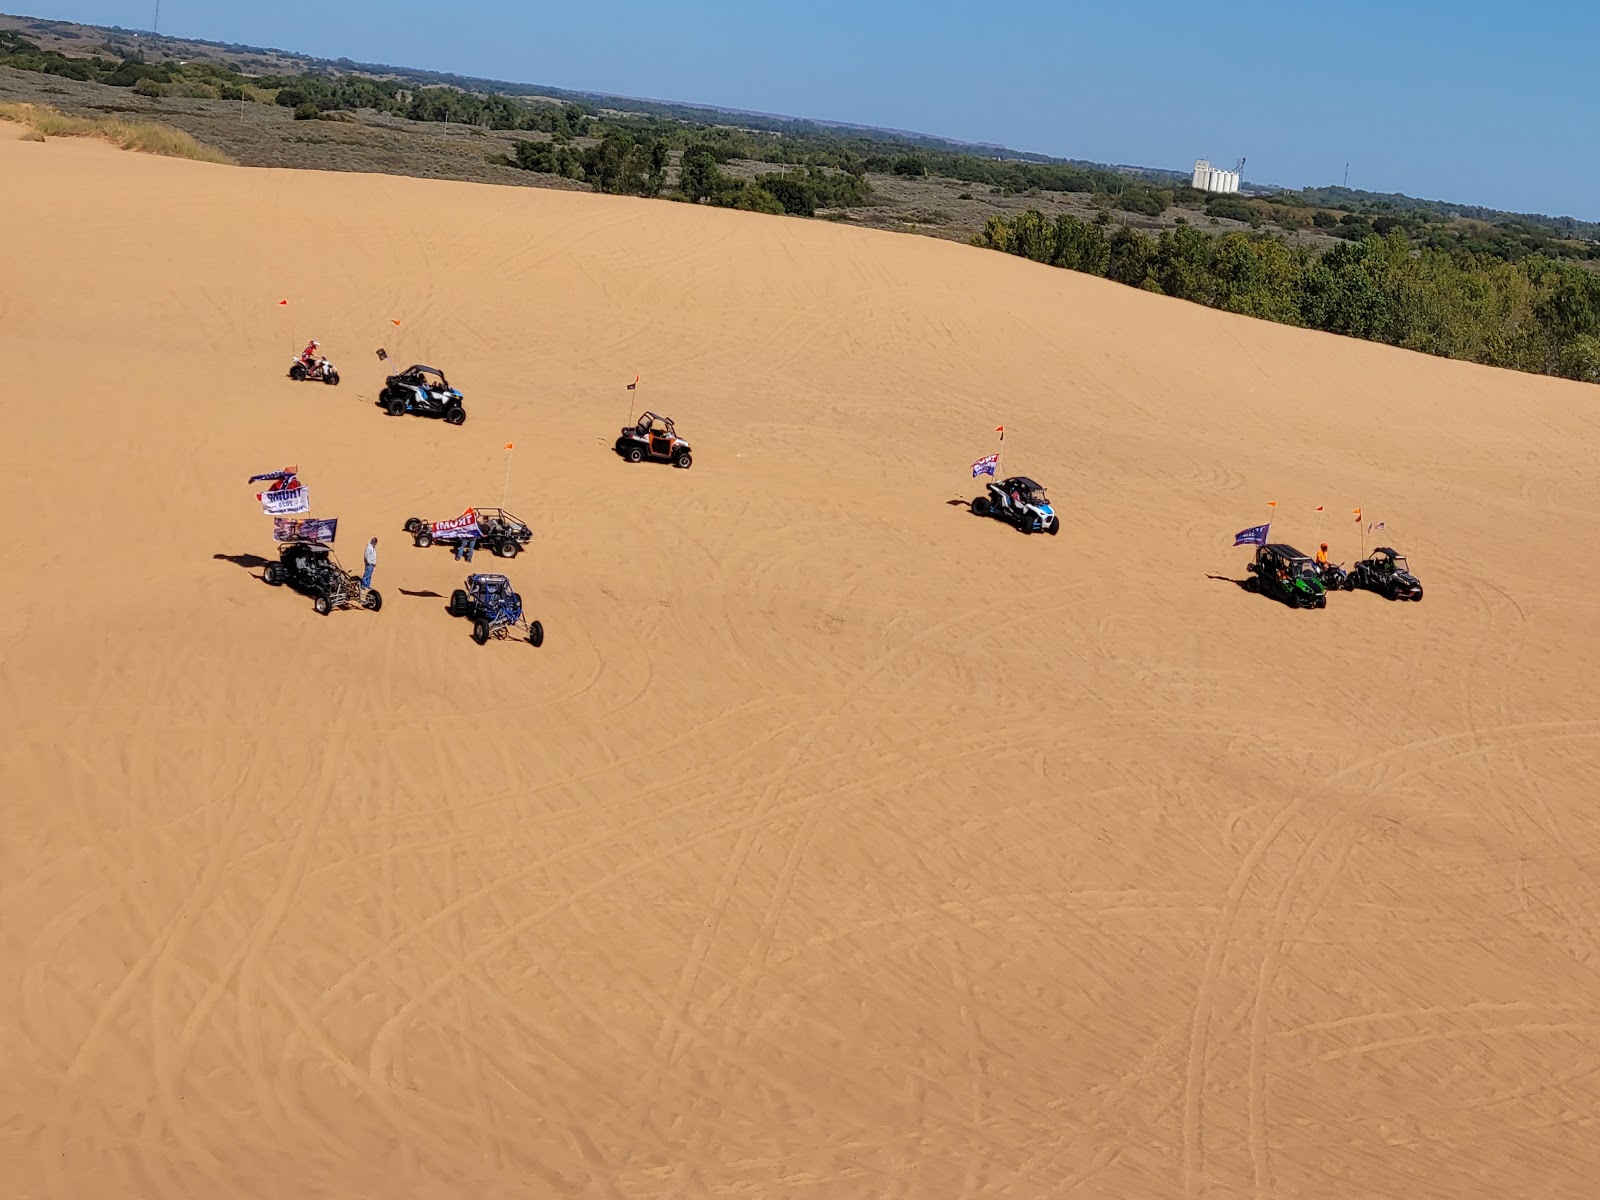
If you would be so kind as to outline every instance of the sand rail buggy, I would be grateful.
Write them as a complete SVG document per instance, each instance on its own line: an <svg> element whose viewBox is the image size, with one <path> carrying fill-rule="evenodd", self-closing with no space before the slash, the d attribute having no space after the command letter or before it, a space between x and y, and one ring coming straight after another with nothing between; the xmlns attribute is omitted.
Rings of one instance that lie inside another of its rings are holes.
<svg viewBox="0 0 1600 1200"><path fill-rule="evenodd" d="M505 576L497 574L474 574L467 576L464 589L453 590L447 609L452 617L469 617L473 622L473 638L481 646L492 638L505 639L523 636L534 647L541 646L545 637L541 621L526 619L521 599Z"/></svg>
<svg viewBox="0 0 1600 1200"><path fill-rule="evenodd" d="M460 425L465 421L464 400L460 391L450 386L442 372L431 366L416 364L399 373L388 376L377 403L392 417L409 412L424 416L442 418L447 424Z"/></svg>
<svg viewBox="0 0 1600 1200"><path fill-rule="evenodd" d="M1046 498L1044 486L1027 477L1020 476L987 483L986 493L971 500L972 514L997 518L1013 525L1025 534L1044 532L1055 536L1060 530L1060 519Z"/></svg>
<svg viewBox="0 0 1600 1200"><path fill-rule="evenodd" d="M420 548L427 548L436 542L451 543L475 536L479 546L490 549L496 556L509 559L517 556L532 539L531 528L519 518L500 508L468 508L462 517L445 522L430 522L418 517L407 518L404 530L413 537L414 545ZM462 518L476 516L476 523L464 522Z"/></svg>
<svg viewBox="0 0 1600 1200"><path fill-rule="evenodd" d="M351 574L341 567L328 544L313 542L292 542L279 547L279 562L268 562L263 570L262 580L272 586L288 586L293 590L312 599L314 611L325 616L335 608L359 607L375 612L382 608L382 595L376 589L362 588L360 575Z"/></svg>
<svg viewBox="0 0 1600 1200"><path fill-rule="evenodd" d="M1355 563L1350 572L1348 585L1351 589L1360 588L1380 593L1391 600L1408 600L1420 602L1423 597L1423 588L1419 580L1410 572L1406 558L1389 547L1378 547L1370 556Z"/></svg>
<svg viewBox="0 0 1600 1200"><path fill-rule="evenodd" d="M1326 593L1319 568L1312 558L1285 544L1267 544L1257 548L1254 560L1249 565L1245 587L1249 592L1265 594L1296 608L1326 608Z"/></svg>
<svg viewBox="0 0 1600 1200"><path fill-rule="evenodd" d="M675 468L688 469L692 464L691 449L687 441L676 433L673 419L646 411L635 424L623 427L614 447L617 453L629 462L636 463L648 460L670 462Z"/></svg>

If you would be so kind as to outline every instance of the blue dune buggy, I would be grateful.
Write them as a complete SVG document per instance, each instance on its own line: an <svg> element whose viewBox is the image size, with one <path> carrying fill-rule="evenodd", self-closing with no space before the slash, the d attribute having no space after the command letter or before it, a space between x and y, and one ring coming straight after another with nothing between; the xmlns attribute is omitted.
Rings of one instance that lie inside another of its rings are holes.
<svg viewBox="0 0 1600 1200"><path fill-rule="evenodd" d="M468 616L473 620L473 638L481 646L491 638L503 639L524 636L533 647L540 647L544 639L542 623L537 620L528 620L524 613L521 597L514 591L506 576L495 574L472 574L467 577L465 589L454 589L447 608L452 617Z"/></svg>

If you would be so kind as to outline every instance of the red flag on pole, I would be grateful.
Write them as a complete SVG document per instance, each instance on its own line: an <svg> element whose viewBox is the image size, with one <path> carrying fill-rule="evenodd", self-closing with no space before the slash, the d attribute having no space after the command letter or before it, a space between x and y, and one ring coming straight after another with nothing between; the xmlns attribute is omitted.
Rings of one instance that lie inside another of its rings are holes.
<svg viewBox="0 0 1600 1200"><path fill-rule="evenodd" d="M1324 511L1324 506L1320 505L1316 507L1316 511L1320 513Z"/></svg>
<svg viewBox="0 0 1600 1200"><path fill-rule="evenodd" d="M996 431L1000 436L999 440L1003 441L1004 433L1004 425L996 426Z"/></svg>
<svg viewBox="0 0 1600 1200"><path fill-rule="evenodd" d="M287 298L279 301L280 306L287 306L288 304Z"/></svg>
<svg viewBox="0 0 1600 1200"><path fill-rule="evenodd" d="M627 390L635 390L639 382L639 376L637 374L635 380L626 385Z"/></svg>

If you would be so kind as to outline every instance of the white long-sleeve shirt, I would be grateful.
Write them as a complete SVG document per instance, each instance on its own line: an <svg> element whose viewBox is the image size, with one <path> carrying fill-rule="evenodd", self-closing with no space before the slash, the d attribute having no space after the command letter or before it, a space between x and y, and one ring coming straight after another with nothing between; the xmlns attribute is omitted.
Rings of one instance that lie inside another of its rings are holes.
<svg viewBox="0 0 1600 1200"><path fill-rule="evenodd" d="M367 565L375 565L377 557L376 546L369 542L365 550L364 560Z"/></svg>

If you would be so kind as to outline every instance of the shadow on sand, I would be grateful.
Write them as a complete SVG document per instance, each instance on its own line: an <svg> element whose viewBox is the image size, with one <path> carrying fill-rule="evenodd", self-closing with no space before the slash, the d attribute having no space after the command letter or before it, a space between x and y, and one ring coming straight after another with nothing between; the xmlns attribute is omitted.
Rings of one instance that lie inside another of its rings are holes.
<svg viewBox="0 0 1600 1200"><path fill-rule="evenodd" d="M267 565L270 560L266 559L254 554L227 554L219 553L213 555L214 560L227 561L247 570L257 570Z"/></svg>
<svg viewBox="0 0 1600 1200"><path fill-rule="evenodd" d="M1244 579L1234 579L1229 577L1211 574L1207 574L1205 577L1211 580L1230 583L1243 590L1248 590L1248 580Z"/></svg>
<svg viewBox="0 0 1600 1200"><path fill-rule="evenodd" d="M414 591L402 588L398 589L400 594L408 597L442 599L443 595L431 590L422 590Z"/></svg>

